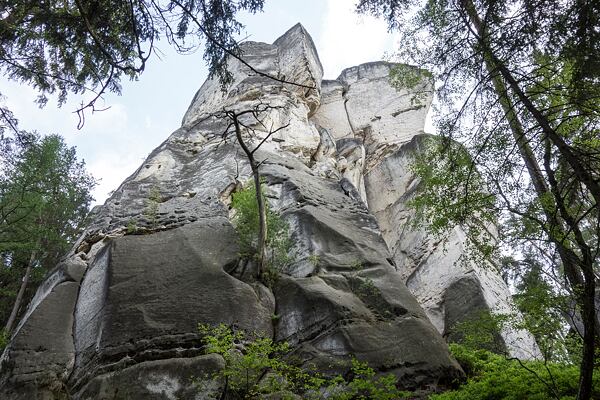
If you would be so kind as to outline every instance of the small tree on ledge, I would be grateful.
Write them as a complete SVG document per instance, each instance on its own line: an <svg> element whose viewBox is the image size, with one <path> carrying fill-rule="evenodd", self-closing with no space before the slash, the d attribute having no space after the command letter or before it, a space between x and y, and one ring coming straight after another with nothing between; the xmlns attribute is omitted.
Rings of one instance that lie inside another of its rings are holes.
<svg viewBox="0 0 600 400"><path fill-rule="evenodd" d="M268 105L261 102L252 107L238 111L224 108L223 111L213 115L214 117L227 119L229 123L222 134L222 138L226 140L233 135L245 154L251 167L258 211L259 227L257 250L257 278L260 279L265 270L266 251L268 238L267 219L267 209L261 188L261 177L259 168L265 160L258 161L255 156L256 152L276 133L289 126L289 123L275 128L272 122L268 125L266 121L268 112L280 109L282 107ZM259 131L266 132L265 136L254 146L251 143L253 139L259 139Z"/></svg>

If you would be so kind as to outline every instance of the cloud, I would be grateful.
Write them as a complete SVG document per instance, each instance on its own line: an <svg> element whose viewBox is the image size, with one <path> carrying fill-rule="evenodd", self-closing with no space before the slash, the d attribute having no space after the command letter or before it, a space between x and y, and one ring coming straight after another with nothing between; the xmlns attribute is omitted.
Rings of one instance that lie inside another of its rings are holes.
<svg viewBox="0 0 600 400"><path fill-rule="evenodd" d="M369 16L355 14L355 4L344 0L327 0L327 11L323 23L322 33L317 45L320 57L325 70L324 75L326 79L335 79L343 69L367 62L381 60L386 52L394 51L394 35L387 32L387 27L385 21Z"/></svg>
<svg viewBox="0 0 600 400"><path fill-rule="evenodd" d="M100 182L93 193L96 203L103 203L110 192L116 189L122 181L135 171L142 161L168 134L173 129L166 126L175 124L172 120L154 124L148 107L138 107L136 101L123 102L123 98L108 94L105 104L111 106L104 111L91 113L87 111L85 124L81 130L77 130L78 116L72 112L77 108L76 96L59 110L56 103L52 97L47 106L41 109L33 103L38 93L33 88L0 78L2 85L2 92L6 97L3 102L12 110L19 121L21 127L28 130L36 130L41 134L60 134L68 145L77 147L77 158L85 160L87 169Z"/></svg>
<svg viewBox="0 0 600 400"><path fill-rule="evenodd" d="M142 159L133 154L128 155L117 153L104 153L104 156L87 165L87 169L94 177L98 177L99 181L93 192L93 196L95 199L95 204L102 204L112 191L116 190L120 184L138 168L142 161Z"/></svg>

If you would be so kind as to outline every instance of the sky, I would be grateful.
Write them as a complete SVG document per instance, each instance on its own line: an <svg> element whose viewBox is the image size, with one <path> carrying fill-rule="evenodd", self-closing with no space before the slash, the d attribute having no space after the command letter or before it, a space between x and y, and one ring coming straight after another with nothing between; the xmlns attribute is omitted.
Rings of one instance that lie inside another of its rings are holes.
<svg viewBox="0 0 600 400"><path fill-rule="evenodd" d="M80 96L71 96L67 103L59 109L54 98L41 110L34 102L37 95L35 90L0 77L0 92L6 97L3 101L20 121L21 128L45 134L59 133L70 146L76 146L78 157L86 160L87 170L100 181L93 193L96 204L102 204L113 190L139 167L148 154L181 125L181 120L194 95L207 77L207 69L202 59L202 49L191 55L177 55L164 40L156 46L163 52L160 58L152 57L139 80L122 82L122 95L107 94L99 106L110 107L106 110L87 115L85 124L81 131L77 129L78 118L73 112L82 101ZM397 45L392 34L388 33L384 21L354 13L353 0L266 0L263 14L241 14L240 19L245 26L245 36L250 40L271 43L299 21L313 37L323 67L325 79L335 79L343 69L363 63L383 59L386 53L392 53Z"/></svg>

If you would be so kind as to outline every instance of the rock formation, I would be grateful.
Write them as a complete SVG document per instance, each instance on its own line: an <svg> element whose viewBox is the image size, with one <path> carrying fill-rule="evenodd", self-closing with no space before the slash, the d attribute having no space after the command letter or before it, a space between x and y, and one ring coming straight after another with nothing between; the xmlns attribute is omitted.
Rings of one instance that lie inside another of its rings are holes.
<svg viewBox="0 0 600 400"><path fill-rule="evenodd" d="M0 397L4 399L181 399L204 398L190 380L219 369L224 361L217 355L204 355L196 324L227 324L289 342L304 363L315 364L325 371L354 355L377 370L395 374L402 388L433 388L447 384L462 374L441 335L470 308L477 307L496 311L511 306L508 290L496 274L474 265L468 270L455 268L453 262L463 249L460 229L455 230L448 255L421 231L408 231L405 223L412 215L405 202L416 185L407 167L410 154L417 150L430 99L418 108L410 104L411 93L391 87L388 77L392 64L377 62L346 69L336 81L322 81L322 69L312 39L299 24L272 44L249 42L243 44L243 58L260 71L304 86L287 84L253 73L234 59L228 63L235 81L224 92L217 81L210 79L198 91L179 128L155 150L94 214L93 221L68 255L41 286L2 356ZM294 257L271 289L245 273L228 207L232 192L251 177L249 165L235 140L221 136L230 122L218 115L224 109L244 111L265 104L266 125L255 124L254 146L269 133L268 127L285 127L268 139L258 153L270 204L290 225ZM535 352L535 343L523 332L502 332L508 349L518 355Z"/></svg>

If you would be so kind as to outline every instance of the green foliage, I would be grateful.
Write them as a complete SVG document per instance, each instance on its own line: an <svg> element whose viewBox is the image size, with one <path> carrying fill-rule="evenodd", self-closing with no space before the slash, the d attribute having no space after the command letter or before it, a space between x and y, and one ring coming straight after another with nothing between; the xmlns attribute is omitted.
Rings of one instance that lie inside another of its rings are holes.
<svg viewBox="0 0 600 400"><path fill-rule="evenodd" d="M132 234L136 233L138 229L137 225L137 221L133 220L135 219L130 219L127 224L126 231L128 234Z"/></svg>
<svg viewBox="0 0 600 400"><path fill-rule="evenodd" d="M404 89L410 89L412 93L411 103L415 109L418 109L426 106L426 103L432 93L433 81L433 75L427 70L404 64L396 64L391 68L389 77L391 85L399 90Z"/></svg>
<svg viewBox="0 0 600 400"><path fill-rule="evenodd" d="M487 189L487 184L475 168L473 159L465 147L453 141L433 137L422 139L418 151L413 157L410 168L421 183L417 192L408 203L415 211L417 216L411 221L413 228L424 227L430 233L438 237L444 237L453 226L461 226L466 232L467 246L470 251L465 255L481 263L482 259L491 259L496 249L497 240L490 228L497 221L498 215L496 199Z"/></svg>
<svg viewBox="0 0 600 400"><path fill-rule="evenodd" d="M308 260L311 265L316 268L317 267L318 267L320 260L320 256L317 254L313 254L315 253L308 255Z"/></svg>
<svg viewBox="0 0 600 400"><path fill-rule="evenodd" d="M526 274L526 277L517 284L518 293L513 298L518 310L512 313L500 314L492 314L488 311L475 312L450 328L447 340L459 344L468 350L485 350L506 355L505 344L499 333L504 329L527 331L533 335L545 361L552 362L577 365L581 362L582 337L574 332L567 334L564 319L562 312L570 307L570 297L555 294L544 280L536 276L538 271L534 270Z"/></svg>
<svg viewBox="0 0 600 400"><path fill-rule="evenodd" d="M67 147L61 137L52 135L41 138L30 134L26 142L13 143L10 151L3 154L0 178L0 213L4 216L0 222L0 321L6 321L18 292L25 270L33 254L34 260L30 283L25 294L25 301L32 296L37 286L47 271L54 267L76 239L84 227L92 198L90 193L96 182L86 171L84 162L77 160L75 149Z"/></svg>
<svg viewBox="0 0 600 400"><path fill-rule="evenodd" d="M353 358L351 372L353 377L349 382L339 375L328 382L328 386L325 392L329 395L323 398L338 400L353 400L357 399L366 400L370 399L377 400L389 400L400 399L410 397L411 393L400 391L396 388L396 377L391 374L377 377L375 371L365 363Z"/></svg>
<svg viewBox="0 0 600 400"><path fill-rule="evenodd" d="M42 138L31 136L28 143L21 146L13 158L4 162L2 166L2 176L0 180L0 208L6 216L0 223L0 251L22 249L28 252L41 244L54 261L63 254L70 242L78 236L92 199L90 192L95 185L95 180L85 171L85 163L77 160L74 148L67 147L62 138L56 135L51 135Z"/></svg>
<svg viewBox="0 0 600 400"><path fill-rule="evenodd" d="M261 394L296 391L305 388L310 388L321 385L321 380L315 376L311 376L300 369L289 364L281 358L290 351L288 343L274 343L270 338L252 337L241 331L233 331L227 326L223 324L214 327L199 324L199 331L203 336L207 354L214 353L221 355L225 362L225 368L212 377L226 383L228 392L233 392L237 398L244 399L260 398ZM267 379L263 379L266 375Z"/></svg>
<svg viewBox="0 0 600 400"><path fill-rule="evenodd" d="M328 380L316 371L300 368L289 362L290 346L286 343L274 343L271 339L248 335L241 331L234 331L224 324L213 327L200 324L199 329L206 346L206 353L220 354L225 362L225 368L209 378L215 379L226 384L228 393L234 392L235 398L244 399L258 399L270 394L275 394L284 398L292 398L292 394L300 395L306 399L320 399L343 400L358 399L389 400L402 398L409 393L400 392L395 388L396 379L393 375L377 376L374 370L364 363L353 358L348 380L340 375Z"/></svg>
<svg viewBox="0 0 600 400"><path fill-rule="evenodd" d="M491 314L488 310L473 313L451 327L447 338L450 342L459 344L468 350L485 350L505 355L507 351L500 333L503 329L527 331L533 335L540 349L544 360L549 361L576 365L580 362L581 344L581 338L578 334L565 335L565 322L560 312L568 298L554 295L543 286L547 284L541 280L541 283L521 290L514 298L519 312L500 314Z"/></svg>
<svg viewBox="0 0 600 400"><path fill-rule="evenodd" d="M233 193L232 198L232 207L235 211L233 222L237 232L240 248L240 255L245 258L250 259L256 256L257 252L256 244L259 236L259 214L254 186L250 184L240 191ZM271 210L265 198L267 221L267 248L265 264L262 279L269 285L276 281L279 273L283 268L293 261L291 253L292 243L287 222L276 213Z"/></svg>
<svg viewBox="0 0 600 400"><path fill-rule="evenodd" d="M360 275L360 272L364 269L364 265L361 260L357 259L349 263L350 272L346 277L350 291L362 300L362 302L381 320L386 320L393 317L398 310L391 306L387 300L385 299L380 290L375 283L370 277L365 277Z"/></svg>
<svg viewBox="0 0 600 400"><path fill-rule="evenodd" d="M148 219L151 229L155 229L157 227L159 206L162 201L162 199L159 188L157 186L153 186L150 190L148 197L146 201L146 207L144 211L144 216Z"/></svg>
<svg viewBox="0 0 600 400"><path fill-rule="evenodd" d="M4 329L0 330L0 354L6 347L10 339L9 335L8 335Z"/></svg>
<svg viewBox="0 0 600 400"><path fill-rule="evenodd" d="M533 400L562 399L560 400L575 399L577 388L579 372L576 366L557 363L547 363L539 361L519 361L511 359L483 350L472 350L458 344L451 344L449 349L468 375L468 381L457 390L430 396L430 400L494 400L498 399L513 400L529 399ZM600 398L600 371L596 371L594 377L593 398Z"/></svg>
<svg viewBox="0 0 600 400"><path fill-rule="evenodd" d="M447 231L459 226L465 228L472 261L481 263L486 257L492 264L500 258L494 256L494 245L499 244L509 255L532 254L542 267L546 281L557 288L557 296L567 295L580 315L588 335L582 360L581 398L589 398L590 375L594 362L594 288L598 286L598 255L600 251L600 193L598 143L600 128L600 74L600 31L592 28L600 23L600 2L568 0L558 2L550 0L522 1L449 1L359 0L357 10L386 18L390 28L399 30L402 44L398 58L431 71L436 79L437 114L435 121L442 140L424 151L425 155L415 168L421 191L412 202L432 231ZM543 292L528 294L535 304L523 299L521 306L530 312L527 323L537 334L556 325L555 318L533 321L547 309ZM542 344L544 353L554 357L554 337ZM488 223L498 218L498 234L487 232ZM403 82L411 88L411 75Z"/></svg>
<svg viewBox="0 0 600 400"><path fill-rule="evenodd" d="M500 332L504 325L509 324L512 316L506 315L492 315L489 311L485 311L475 312L471 315L464 318L465 319L451 327L448 339L449 341L459 343L466 348L473 350L477 350L484 349L499 354L504 354L506 351L504 343L500 335Z"/></svg>
<svg viewBox="0 0 600 400"><path fill-rule="evenodd" d="M556 294L554 289L543 279L541 267L536 264L534 260L526 260L533 266L524 274L517 286L518 292L514 297L515 303L523 316L519 327L523 328L533 334L545 360L566 362L573 361L570 354L580 353L574 352L572 346L566 340L563 334L564 328L564 320L562 312L569 308L570 299L565 295Z"/></svg>
<svg viewBox="0 0 600 400"><path fill-rule="evenodd" d="M361 271L364 267L361 260L360 259L356 259L350 264L350 268L355 274L356 276L356 272Z"/></svg>
<svg viewBox="0 0 600 400"><path fill-rule="evenodd" d="M417 222L434 231L449 231L460 225L465 231L472 261L487 265L496 244L511 255L530 254L542 268L545 281L556 289L553 298L567 296L579 314L587 334L582 355L580 398L588 399L597 340L594 336L595 290L598 286L598 255L600 251L600 197L598 143L600 128L600 84L600 31L592 28L600 23L600 3L571 0L558 2L549 0L523 1L457 1L359 0L357 10L386 18L391 29L399 29L401 38L400 58L432 72L436 80L438 133L443 137L438 146L431 146L415 169L421 188L413 203L422 218ZM520 299L520 307L526 311L525 323L541 341L544 354L552 358L557 356L556 344L561 338L543 333L558 326L555 316L543 317L544 311L549 310L547 290L539 286ZM498 234L487 232L487 227L497 219ZM409 73L403 84L415 85Z"/></svg>
<svg viewBox="0 0 600 400"><path fill-rule="evenodd" d="M581 362L582 337L576 333L568 334L568 326L565 322L564 314L573 312L574 303L572 297L558 285L548 282L544 267L533 255L525 254L521 259L517 260L511 257L505 257L502 262L502 272L505 280L512 281L517 292L513 297L514 302L520 314L519 318L512 316L506 321L513 328L526 330L534 336L545 360L549 361L571 363L577 364Z"/></svg>
<svg viewBox="0 0 600 400"><path fill-rule="evenodd" d="M153 49L155 41L163 38L180 53L193 53L205 40L204 57L208 64L211 75L216 74L224 84L231 80L224 61L227 51L239 53L235 37L244 26L236 20L236 14L242 10L254 13L262 10L263 0L204 2L185 0L172 0L161 2L146 0L131 2L116 0L93 1L89 0L78 0L73 2L25 0L17 2L2 0L0 4L2 15L0 22L0 71L11 79L32 85L40 92L39 103L45 104L47 94L58 93L59 104L64 103L68 93L82 93L89 90L98 94L105 90L120 93L122 78L135 79L142 73L149 58L155 53Z"/></svg>
<svg viewBox="0 0 600 400"><path fill-rule="evenodd" d="M367 277L368 278L362 279L361 280L359 286L359 291L363 293L364 293L365 296L373 295L371 294L378 292L378 290L375 285L372 279Z"/></svg>

